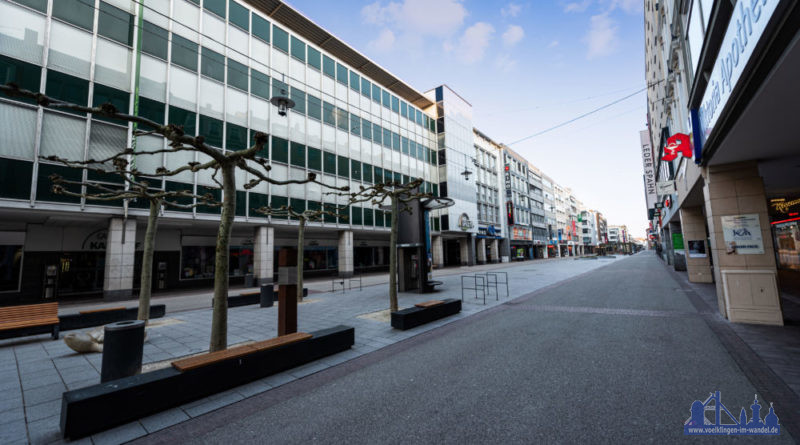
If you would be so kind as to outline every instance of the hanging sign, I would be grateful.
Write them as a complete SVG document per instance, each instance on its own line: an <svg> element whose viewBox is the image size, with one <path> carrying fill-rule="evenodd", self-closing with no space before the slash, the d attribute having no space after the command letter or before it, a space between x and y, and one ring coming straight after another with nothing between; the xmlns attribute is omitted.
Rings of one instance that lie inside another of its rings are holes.
<svg viewBox="0 0 800 445"><path fill-rule="evenodd" d="M681 133L676 133L667 139L667 144L663 150L662 161L671 161L676 160L679 154L687 158L691 158L693 154L690 139L688 135Z"/></svg>
<svg viewBox="0 0 800 445"><path fill-rule="evenodd" d="M657 192L659 196L670 195L676 193L676 188L674 179L667 181L661 181L657 182Z"/></svg>

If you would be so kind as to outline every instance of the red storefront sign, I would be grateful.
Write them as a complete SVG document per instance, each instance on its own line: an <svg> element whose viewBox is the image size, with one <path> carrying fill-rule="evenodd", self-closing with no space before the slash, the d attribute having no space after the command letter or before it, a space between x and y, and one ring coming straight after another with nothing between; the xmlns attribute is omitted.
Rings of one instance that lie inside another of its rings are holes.
<svg viewBox="0 0 800 445"><path fill-rule="evenodd" d="M691 142L688 135L681 133L676 133L667 139L667 145L664 147L663 152L662 161L670 161L675 160L680 153L683 157L692 158L693 153L692 152Z"/></svg>

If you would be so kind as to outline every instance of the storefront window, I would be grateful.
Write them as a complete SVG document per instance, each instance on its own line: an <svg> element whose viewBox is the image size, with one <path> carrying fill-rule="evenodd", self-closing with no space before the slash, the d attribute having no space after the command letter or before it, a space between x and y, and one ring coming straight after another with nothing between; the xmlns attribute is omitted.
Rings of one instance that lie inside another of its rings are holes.
<svg viewBox="0 0 800 445"><path fill-rule="evenodd" d="M776 224L773 226L776 246L778 251L779 268L786 269L800 270L800 221L792 221L790 222Z"/></svg>
<svg viewBox="0 0 800 445"><path fill-rule="evenodd" d="M0 292L11 291L15 291L19 289L21 268L22 264L23 246L19 245L0 245Z"/></svg>
<svg viewBox="0 0 800 445"><path fill-rule="evenodd" d="M182 246L180 279L214 279L215 254L216 246ZM253 272L253 252L251 247L231 246L229 250L229 276L242 276Z"/></svg>

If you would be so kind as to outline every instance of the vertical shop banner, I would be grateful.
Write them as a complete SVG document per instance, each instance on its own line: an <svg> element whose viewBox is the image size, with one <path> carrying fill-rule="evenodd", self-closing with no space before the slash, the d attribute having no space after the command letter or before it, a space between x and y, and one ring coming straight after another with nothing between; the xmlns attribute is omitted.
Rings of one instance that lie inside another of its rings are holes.
<svg viewBox="0 0 800 445"><path fill-rule="evenodd" d="M744 254L764 254L764 249L759 218L759 214L745 214L739 215L722 216L721 219L724 239L728 253Z"/></svg>
<svg viewBox="0 0 800 445"><path fill-rule="evenodd" d="M642 150L643 168L643 176L647 208L652 209L657 200L657 196L655 170L655 165L652 147L651 147L649 131L645 130L640 132L640 141Z"/></svg>

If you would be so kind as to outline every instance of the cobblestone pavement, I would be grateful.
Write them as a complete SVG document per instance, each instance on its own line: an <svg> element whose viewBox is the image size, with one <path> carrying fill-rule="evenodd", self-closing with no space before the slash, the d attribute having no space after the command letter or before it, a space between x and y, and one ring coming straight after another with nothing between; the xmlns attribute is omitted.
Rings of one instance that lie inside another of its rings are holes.
<svg viewBox="0 0 800 445"><path fill-rule="evenodd" d="M121 443L184 421L416 335L466 317L513 298L592 270L621 259L617 257L591 260L569 258L444 269L435 271L436 279L444 282L442 290L433 294L400 293L401 308L434 298L461 298L461 276L493 270L508 272L508 297L502 284L487 294L485 304L472 293L467 294L461 314L404 332L392 329L387 322L358 316L388 309L387 273L364 277L363 290L330 292L330 279L308 280L309 296L298 308L298 330L307 332L343 324L355 327L355 345L351 350L205 398L93 436L73 443ZM0 444L56 442L60 440L59 424L62 392L99 383L102 354L76 354L61 341L50 341L48 334L0 341L0 387L3 397L0 401ZM211 323L210 292L186 292L173 296L160 296L152 302L167 304L166 324L149 329L143 360L144 366L208 350ZM274 337L277 332L277 307L263 308L254 305L229 309L228 345ZM72 313L85 309L119 304L88 303L68 305L61 313ZM172 305L182 308L201 308L174 312Z"/></svg>

